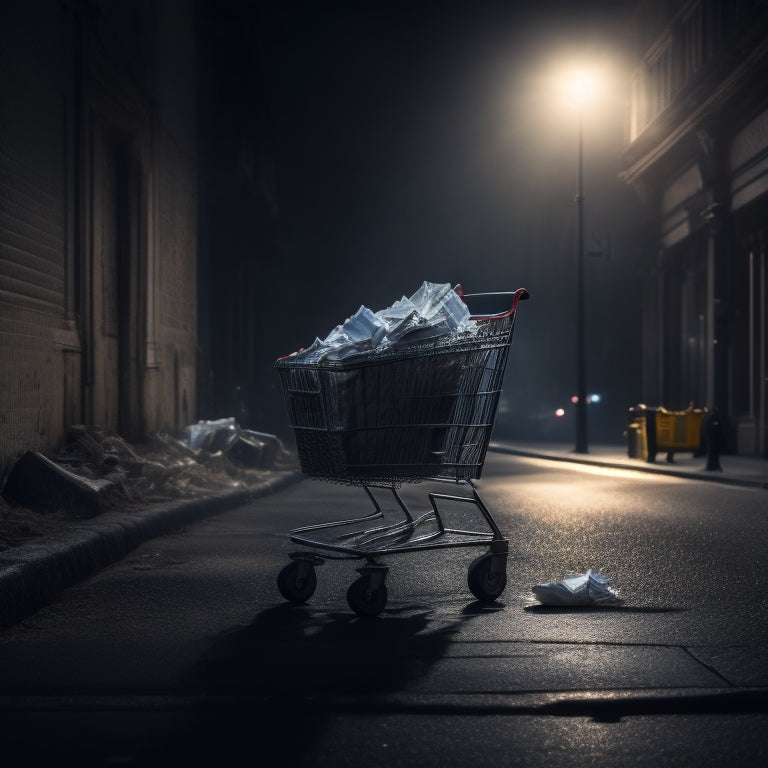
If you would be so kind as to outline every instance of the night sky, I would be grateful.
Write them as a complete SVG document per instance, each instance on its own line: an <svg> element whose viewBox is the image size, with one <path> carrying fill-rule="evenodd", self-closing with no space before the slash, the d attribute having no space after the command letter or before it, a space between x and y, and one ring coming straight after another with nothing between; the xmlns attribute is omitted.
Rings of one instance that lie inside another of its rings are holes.
<svg viewBox="0 0 768 768"><path fill-rule="evenodd" d="M577 157L577 119L564 105L553 76L566 60L585 59L598 65L603 81L601 99L584 117L585 233L610 232L611 254L588 259L588 388L605 396L593 427L620 441L626 407L636 402L637 373L632 361L617 365L637 336L630 296L637 268L632 229L640 215L638 197L617 179L625 118L631 39L628 23L634 2L418 2L230 2L211 4L212 66L217 101L209 127L217 148L206 167L216 211L210 226L223 252L218 279L234 280L238 262L253 261L268 293L260 298L260 343L266 363L325 334L364 303L374 311L415 290L422 281L461 283L470 293L528 287L533 299L522 308L512 354L504 417L548 437L570 436L570 429L549 416L572 395L575 384L575 284ZM533 412L541 412L543 421L531 422Z"/></svg>

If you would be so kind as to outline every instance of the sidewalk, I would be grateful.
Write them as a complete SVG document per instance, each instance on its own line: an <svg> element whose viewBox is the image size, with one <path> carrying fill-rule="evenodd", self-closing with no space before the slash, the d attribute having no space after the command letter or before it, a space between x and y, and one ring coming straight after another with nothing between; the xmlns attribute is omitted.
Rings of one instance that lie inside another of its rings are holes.
<svg viewBox="0 0 768 768"><path fill-rule="evenodd" d="M9 627L57 599L65 589L87 578L120 559L141 544L153 538L170 533L204 518L238 507L254 499L280 490L300 480L303 476L298 470L273 470L266 472L262 481L247 488L206 493L195 498L150 505L136 510L126 509L110 511L74 524L59 535L49 537L41 536L19 546L0 551L0 629Z"/></svg>
<svg viewBox="0 0 768 768"><path fill-rule="evenodd" d="M626 445L591 445L587 454L576 454L572 444L523 442L501 440L491 442L489 448L504 453L515 455L620 469L668 475L685 478L768 489L768 460L749 456L721 455L719 459L720 470L707 470L707 456L694 457L691 452L674 454L673 463L667 463L665 452L660 452L653 463L628 457Z"/></svg>

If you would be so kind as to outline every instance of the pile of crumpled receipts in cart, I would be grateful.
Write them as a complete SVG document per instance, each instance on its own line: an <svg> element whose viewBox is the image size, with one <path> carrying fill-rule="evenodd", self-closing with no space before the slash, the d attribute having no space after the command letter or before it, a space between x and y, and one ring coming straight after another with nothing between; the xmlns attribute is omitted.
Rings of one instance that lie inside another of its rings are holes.
<svg viewBox="0 0 768 768"><path fill-rule="evenodd" d="M618 601L618 592L611 585L611 580L601 574L593 573L591 569L583 574L572 574L567 576L559 583L545 583L534 586L531 590L542 605L554 606L584 606L601 604Z"/></svg>
<svg viewBox="0 0 768 768"><path fill-rule="evenodd" d="M475 330L476 324L469 321L469 309L449 283L439 284L426 282L409 298L404 296L387 308L374 312L363 306L342 324L333 329L323 340L317 338L311 346L294 353L293 357L303 362L338 361L351 356L382 350L397 344L415 342L421 339L437 337L458 333L470 333Z"/></svg>

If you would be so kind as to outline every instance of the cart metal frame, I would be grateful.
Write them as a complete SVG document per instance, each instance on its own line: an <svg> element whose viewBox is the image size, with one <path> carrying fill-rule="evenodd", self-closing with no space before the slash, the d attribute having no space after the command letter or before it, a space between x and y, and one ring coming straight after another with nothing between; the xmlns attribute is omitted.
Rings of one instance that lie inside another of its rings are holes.
<svg viewBox="0 0 768 768"><path fill-rule="evenodd" d="M475 322L493 324L502 330L493 336L496 345L482 347L483 337L477 342L477 350L502 349L493 359L494 391L452 393L441 397L470 398L470 407L478 408L471 398L490 397L489 403L483 405L483 419L469 419L467 424L452 422L419 425L432 430L458 429L463 436L473 429L480 429L482 445L470 444L471 458L462 464L462 454L457 461L434 465L400 464L384 461L368 465L339 461L339 448L334 445L330 464L316 465L315 433L335 432L344 434L345 430L328 424L324 413L322 424L313 423L308 427L292 418L291 427L296 431L302 468L310 477L362 486L374 509L371 513L350 519L333 521L296 528L290 532L290 541L309 548L289 554L291 562L279 573L277 584L282 596L293 603L305 603L315 591L317 580L315 569L329 559L363 559L367 563L358 569L360 576L347 591L347 603L359 616L376 616L384 609L387 599L385 578L389 568L378 559L385 555L474 546L488 547L488 552L473 560L469 567L467 580L470 591L481 602L494 602L506 587L506 567L509 545L472 481L480 476L495 415L519 301L529 297L525 288L509 293L464 295L459 285L456 291L467 302ZM416 514L412 512L398 490L400 483L423 481L459 485L470 488L470 495L428 492L430 510ZM438 502L451 502L474 505L487 526L483 531L446 527ZM383 525L371 525L384 518L384 510L373 490L390 492L402 519ZM291 409L289 380L285 376L283 382L289 413L296 414ZM393 430L408 428L404 425L366 427L362 429ZM310 393L316 395L321 408L326 407L320 387ZM301 430L308 430L309 442L300 442ZM511 305L498 312L499 301L508 301ZM291 367L283 358L275 365L279 368ZM473 348L464 341L458 348L465 351ZM450 353L450 348L440 347L440 354ZM324 538L322 533L332 533L331 538Z"/></svg>

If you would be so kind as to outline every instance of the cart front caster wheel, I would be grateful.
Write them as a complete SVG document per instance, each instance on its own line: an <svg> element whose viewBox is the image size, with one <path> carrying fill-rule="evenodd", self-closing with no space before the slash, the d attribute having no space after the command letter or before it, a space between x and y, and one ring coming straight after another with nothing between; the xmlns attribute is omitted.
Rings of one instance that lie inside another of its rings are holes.
<svg viewBox="0 0 768 768"><path fill-rule="evenodd" d="M468 572L468 587L477 600L484 602L493 602L501 595L507 585L506 568L496 571L492 570L493 555L487 553L477 558L470 564Z"/></svg>
<svg viewBox="0 0 768 768"><path fill-rule="evenodd" d="M362 576L351 584L347 592L347 600L351 609L361 617L371 617L379 615L383 610L387 601L387 590L383 580L376 589L371 590L371 576Z"/></svg>
<svg viewBox="0 0 768 768"><path fill-rule="evenodd" d="M282 596L288 601L299 604L307 601L314 594L317 584L317 578L314 566L305 561L294 560L282 569L278 575L277 586Z"/></svg>

